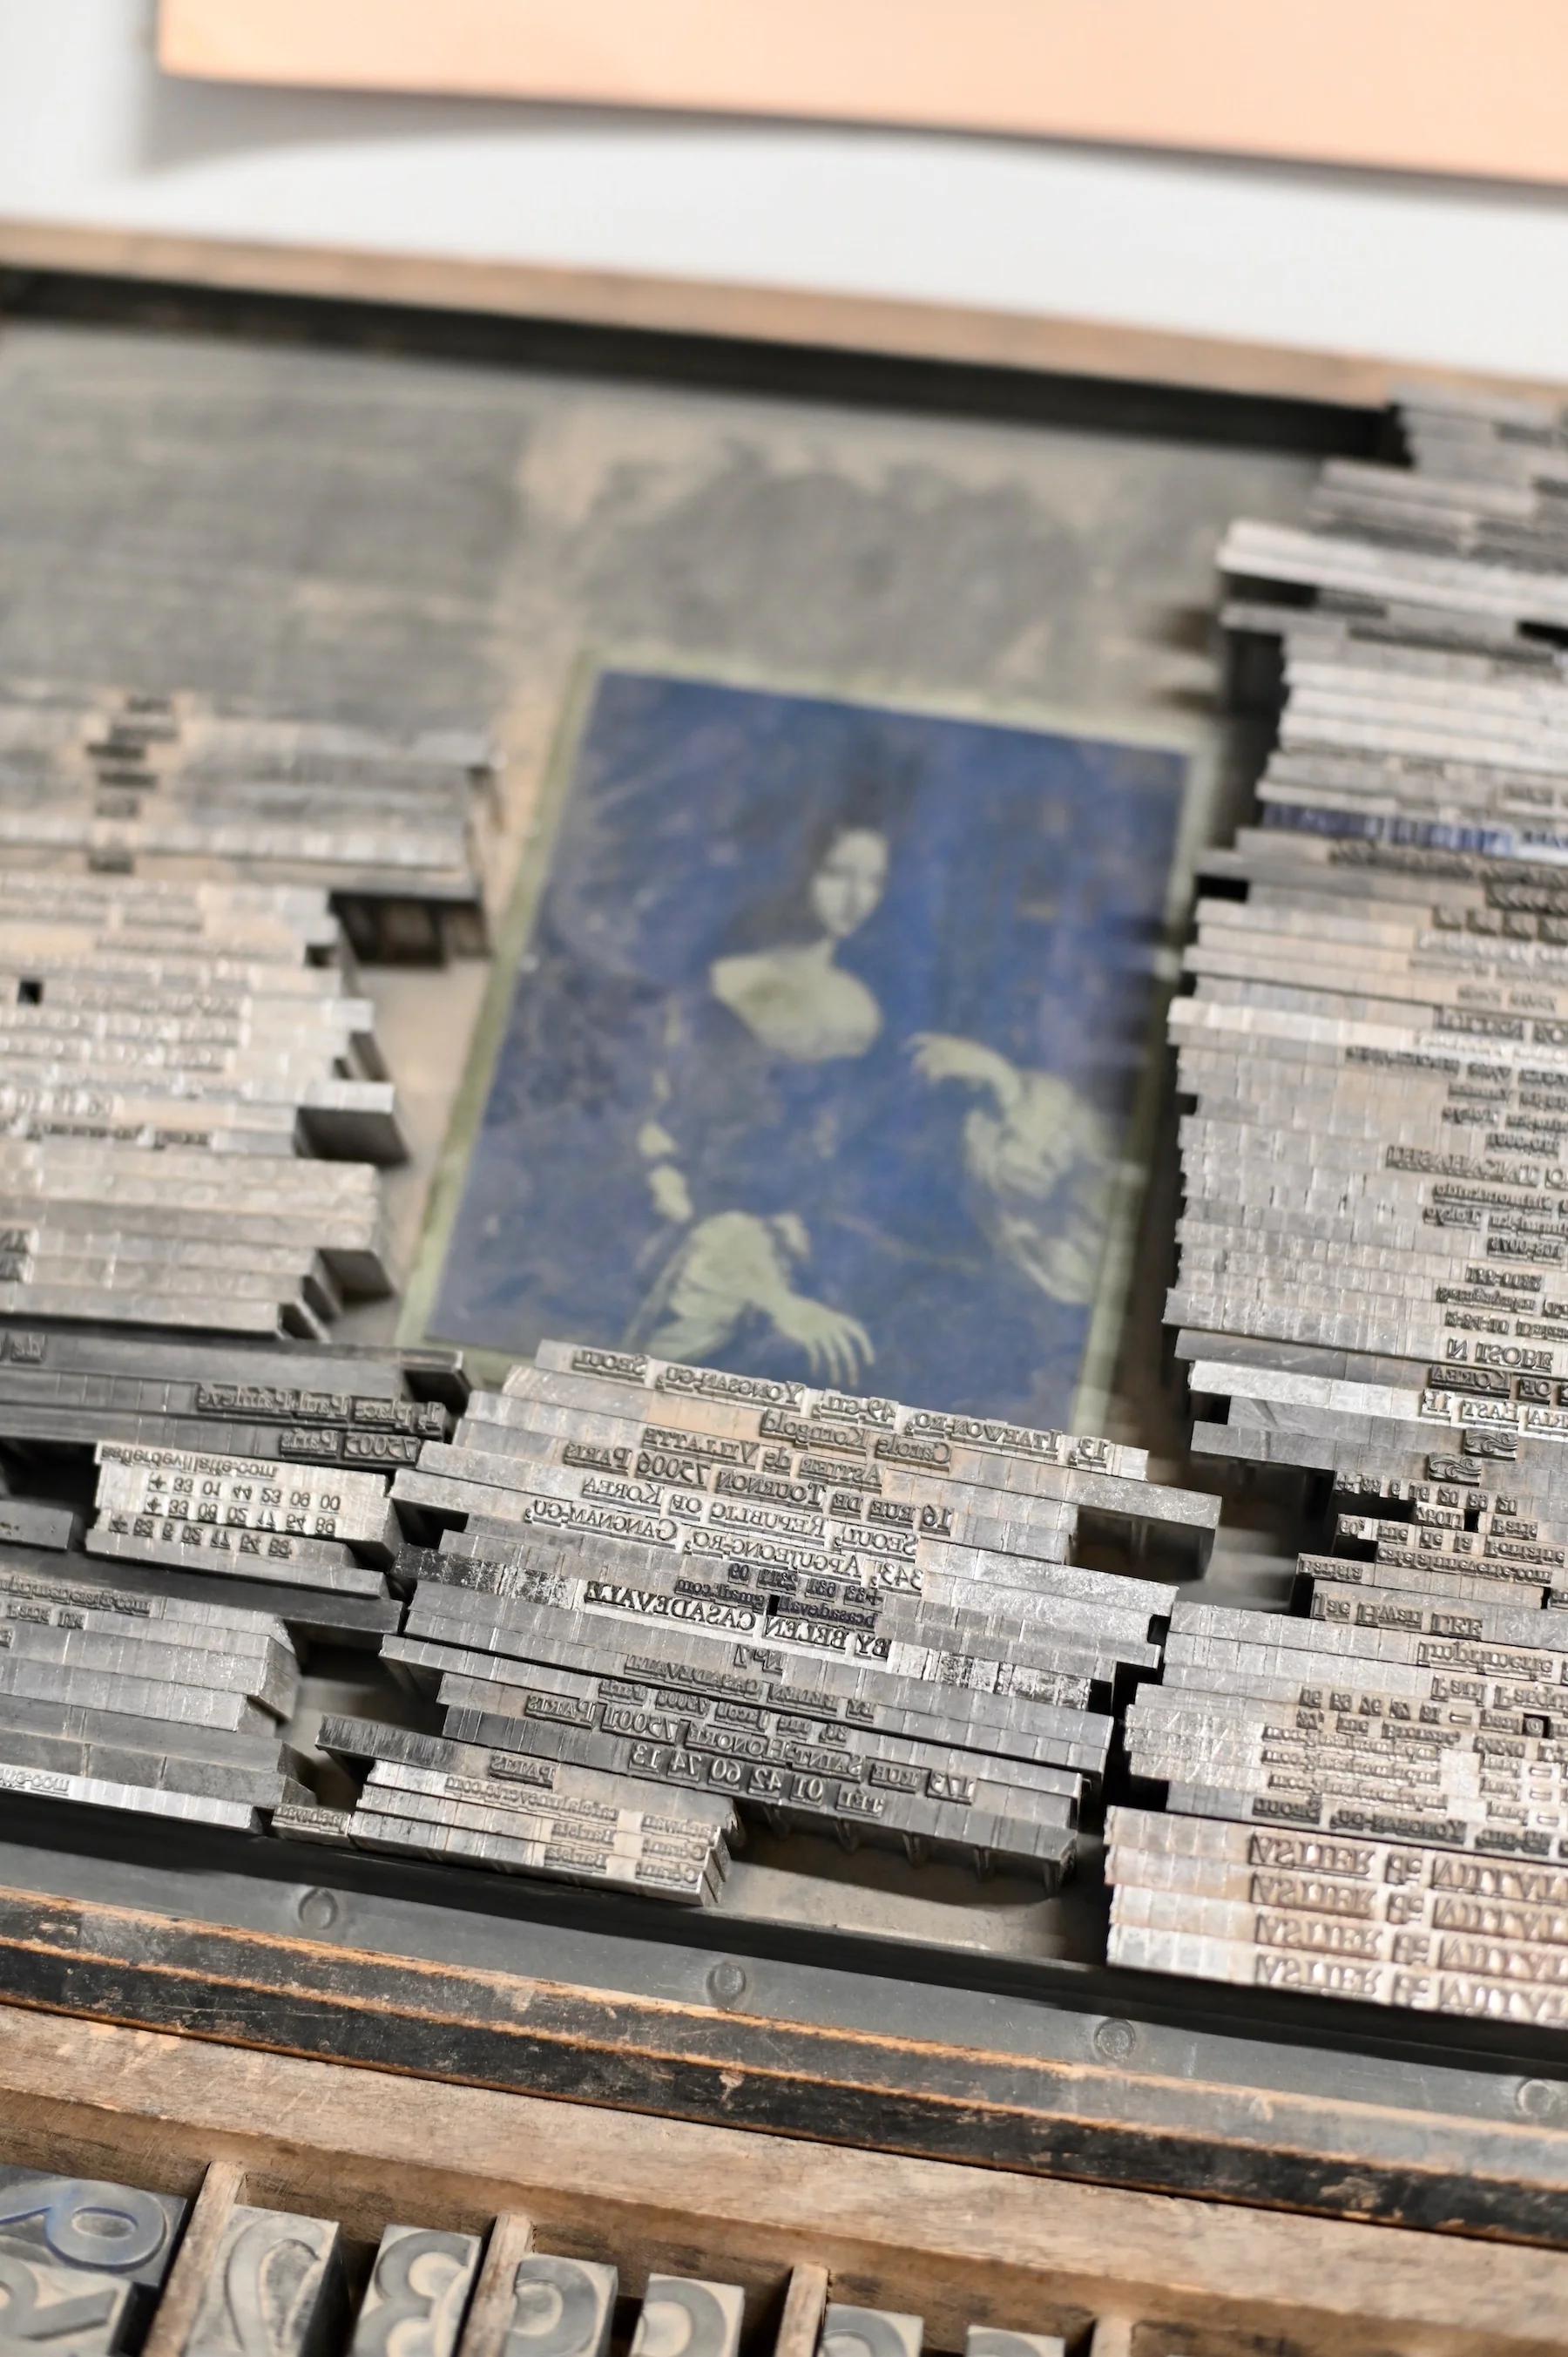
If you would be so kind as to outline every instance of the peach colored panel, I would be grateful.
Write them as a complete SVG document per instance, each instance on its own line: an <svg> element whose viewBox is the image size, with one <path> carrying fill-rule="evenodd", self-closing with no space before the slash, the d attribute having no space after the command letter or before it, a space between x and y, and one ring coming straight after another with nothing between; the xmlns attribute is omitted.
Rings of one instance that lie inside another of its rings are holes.
<svg viewBox="0 0 1568 2357"><path fill-rule="evenodd" d="M1514 178L1568 180L1568 0L162 0L161 55L167 70L194 77L851 119L1236 152Z"/></svg>

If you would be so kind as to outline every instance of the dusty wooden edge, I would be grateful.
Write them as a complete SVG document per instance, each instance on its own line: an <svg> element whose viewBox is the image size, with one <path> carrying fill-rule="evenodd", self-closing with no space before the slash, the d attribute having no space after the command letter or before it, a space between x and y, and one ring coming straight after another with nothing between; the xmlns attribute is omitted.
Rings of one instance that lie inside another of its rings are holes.
<svg viewBox="0 0 1568 2357"><path fill-rule="evenodd" d="M152 2325L143 2347L143 2357L181 2357L210 2274L215 2266L231 2211L245 2199L246 2186L243 2169L228 2161L218 2160L208 2169L186 2226Z"/></svg>
<svg viewBox="0 0 1568 2357"><path fill-rule="evenodd" d="M892 2030L725 2007L703 1993L607 1989L528 1969L524 1932L516 1967L439 1961L353 1936L350 1900L328 1940L300 1932L296 1892L270 1929L209 1921L167 1896L155 1908L0 1888L0 1996L41 2012L411 2077L528 2095L984 2169L1165 2191L1568 2249L1568 2144L1531 2119L1452 2107L1430 2113L1307 2080L1261 2096L1240 2080L1211 2071L1121 2070L1088 2045L1047 2052L990 2044L973 2029L957 2044L911 2027Z"/></svg>
<svg viewBox="0 0 1568 2357"><path fill-rule="evenodd" d="M533 2222L528 2215L510 2211L496 2217L490 2228L479 2273L463 2324L458 2357L503 2357L513 2312L513 2286L518 2266L533 2245Z"/></svg>
<svg viewBox="0 0 1568 2357"><path fill-rule="evenodd" d="M1564 387L1516 377L1094 321L839 293L568 267L334 247L253 242L66 223L0 219L0 266L118 276L211 288L387 304L606 328L757 342L850 354L1374 409L1406 384L1563 397Z"/></svg>
<svg viewBox="0 0 1568 2357"><path fill-rule="evenodd" d="M813 2357L829 2292L829 2278L826 2269L817 2263L805 2262L793 2266L788 2281L780 2319L773 2347L773 2357Z"/></svg>
<svg viewBox="0 0 1568 2357"><path fill-rule="evenodd" d="M188 2191L214 2159L243 2171L249 2201L341 2219L346 2232L372 2243L389 2219L478 2230L508 2212L532 2220L539 2247L617 2263L630 2291L654 2268L715 2274L790 2310L789 2270L812 2271L797 2306L817 2298L825 2269L837 2298L923 2312L931 2348L960 2349L969 2322L1081 2335L1097 2315L1288 2335L1292 2349L1369 2357L1398 2345L1434 2357L1530 2356L1563 2347L1568 2325L1568 2255L1498 2244L1486 2248L1402 2229L1341 2222L828 2147L386 2074L0 2007L0 2153L47 2169L78 2168L86 2150L97 2172Z"/></svg>

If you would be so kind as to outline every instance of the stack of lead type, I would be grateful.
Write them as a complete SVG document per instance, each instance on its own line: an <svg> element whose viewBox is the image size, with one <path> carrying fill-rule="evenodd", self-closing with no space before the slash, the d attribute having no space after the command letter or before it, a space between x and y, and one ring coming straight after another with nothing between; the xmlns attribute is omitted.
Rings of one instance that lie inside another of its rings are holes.
<svg viewBox="0 0 1568 2357"><path fill-rule="evenodd" d="M1422 468L1379 482L1331 469L1320 500L1320 541L1355 511L1381 586L1351 606L1337 575L1319 572L1317 607L1247 605L1231 617L1252 646L1272 635L1283 652L1281 737L1261 786L1264 822L1212 863L1234 897L1202 901L1188 964L1195 988L1172 1009L1185 1117L1179 1275L1167 1307L1200 1408L1199 1453L1312 1472L1335 1510L1326 1541L1298 1558L1294 1612L1278 1616L1185 1604L1173 1616L1162 1687L1141 1692L1127 1717L1128 1762L1167 1803L1112 1815L1112 1959L1393 2004L1534 2020L1568 2019L1568 883L1557 812L1568 785L1568 670L1520 626L1568 595L1568 550L1541 494L1568 462L1568 439L1555 417L1434 411L1406 417ZM1239 527L1226 562L1259 575L1265 553Z"/></svg>
<svg viewBox="0 0 1568 2357"><path fill-rule="evenodd" d="M240 884L151 882L127 877L43 877L0 872L0 1312L43 1319L94 1319L236 1335L319 1334L349 1297L384 1294L390 1285L378 1168L404 1153L392 1095L374 1039L371 1004L346 990L339 929L320 891Z"/></svg>
<svg viewBox="0 0 1568 2357"><path fill-rule="evenodd" d="M299 1665L285 1623L247 1605L150 1592L141 1585L115 1586L75 1575L63 1559L56 1570L18 1563L0 1553L0 1790L38 1799L253 1832L285 1799L307 1800L282 1737L298 1693Z"/></svg>
<svg viewBox="0 0 1568 2357"><path fill-rule="evenodd" d="M507 1730L499 1743L470 1743L353 1717L323 1718L319 1744L366 1772L352 1811L292 1807L275 1820L276 1829L313 1840L601 1889L619 1889L664 1901L700 1906L714 1902L723 1889L741 1828L733 1802L721 1793L672 1792L660 1781L527 1752Z"/></svg>
<svg viewBox="0 0 1568 2357"><path fill-rule="evenodd" d="M413 805L424 796L435 834L447 825L460 748L378 746L360 732L304 729L140 702L77 709L46 694L0 700L0 833L31 864L0 873L0 1426L13 1494L0 1499L0 1782L18 1792L252 1830L274 1813L307 1830L315 1806L284 1737L299 1692L299 1647L374 1644L399 1622L386 1574L399 1541L389 1481L426 1440L446 1438L467 1390L452 1354L376 1352L317 1344L348 1301L391 1289L379 1168L403 1155L395 1103L329 890L380 889L343 815L390 788L375 823L431 868ZM319 791L320 835L291 826L295 802ZM91 1468L94 1512L83 1536L77 1513Z"/></svg>
<svg viewBox="0 0 1568 2357"><path fill-rule="evenodd" d="M453 1353L202 1341L85 1326L0 1327L0 1426L13 1445L45 1443L52 1469L94 1460L95 1513L84 1534L71 1508L37 1496L0 1499L0 1786L30 1795L255 1830L266 1813L277 1832L312 1833L317 1811L286 1731L299 1692L299 1662L316 1645L371 1647L398 1629L401 1609L386 1582L399 1534L389 1495L392 1467L450 1428L467 1389Z"/></svg>
<svg viewBox="0 0 1568 2357"><path fill-rule="evenodd" d="M446 1524L437 1547L408 1550L402 1567L417 1583L403 1637L384 1651L445 1708L444 1738L405 1738L359 1723L328 1723L322 1742L386 1775L479 1771L487 1754L677 1788L791 1827L1022 1869L1053 1885L1071 1866L1079 1805L1102 1771L1112 1730L1109 1709L1121 1674L1154 1667L1170 1589L1159 1581L1085 1568L1070 1560L1079 1523L1203 1558L1217 1517L1214 1500L1148 1482L1143 1453L1111 1444L604 1351L548 1344L497 1394L476 1394L452 1446L431 1445L392 1490L403 1510Z"/></svg>
<svg viewBox="0 0 1568 2357"><path fill-rule="evenodd" d="M336 721L222 708L189 694L172 697L109 690L82 694L59 686L15 684L0 693L0 861L71 875L111 867L144 877L241 876L256 882L328 890L360 953L385 958L483 947L485 926L480 882L485 839L495 813L496 755L485 738L467 730L424 729L405 735Z"/></svg>
<svg viewBox="0 0 1568 2357"><path fill-rule="evenodd" d="M1561 411L1532 399L1498 400L1423 387L1402 399L1392 424L1412 464L1333 460L1324 468L1304 528L1240 520L1231 526L1219 554L1222 571L1240 588L1285 593L1297 608L1303 593L1360 616L1402 612L1412 640L1455 621L1462 635L1477 641L1492 630L1508 639L1523 624L1568 630L1568 538L1561 497L1568 477L1568 426Z"/></svg>

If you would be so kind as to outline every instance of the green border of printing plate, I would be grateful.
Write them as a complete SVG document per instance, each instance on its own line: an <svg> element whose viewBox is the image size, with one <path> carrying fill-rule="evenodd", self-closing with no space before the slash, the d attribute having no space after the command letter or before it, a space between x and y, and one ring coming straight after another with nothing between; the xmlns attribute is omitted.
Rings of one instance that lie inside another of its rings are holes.
<svg viewBox="0 0 1568 2357"><path fill-rule="evenodd" d="M496 938L491 973L432 1182L397 1334L404 1345L437 1341L463 1349L471 1371L483 1383L499 1383L516 1357L428 1330L458 1212L467 1166L489 1091L565 806L595 684L601 670L624 669L873 705L886 709L1152 747L1185 758L1187 769L1171 865L1144 1065L1111 1212L1072 1416L1074 1430L1102 1430L1108 1412L1133 1273L1140 1214L1163 1094L1163 1043L1197 852L1208 836L1219 770L1219 727L1213 721L1163 728L1118 722L1100 714L1035 705L851 694L836 683L760 673L724 660L704 662L636 647L583 653L573 667L511 894Z"/></svg>

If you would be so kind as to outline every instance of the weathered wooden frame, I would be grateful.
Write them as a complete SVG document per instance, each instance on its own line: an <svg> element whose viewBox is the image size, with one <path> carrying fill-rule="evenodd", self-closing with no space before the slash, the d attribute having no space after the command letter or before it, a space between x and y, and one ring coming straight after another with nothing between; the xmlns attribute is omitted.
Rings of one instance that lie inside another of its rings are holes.
<svg viewBox="0 0 1568 2357"><path fill-rule="evenodd" d="M847 2284L908 2284L908 2248L883 2238L877 2276L834 2240L824 2212L790 2209L782 2188L883 2183L892 2222L950 2190L991 2282L1009 2280L992 2226L1015 2218L1072 2219L1069 2196L1161 2188L1142 2233L1174 2237L1158 2313L1174 2323L1257 2289L1261 2246L1241 2237L1234 2276L1184 2276L1198 2219L1251 2222L1258 2204L1319 2214L1285 2222L1332 2233L1431 2230L1568 2247L1568 2060L1552 2036L1373 2016L1326 2001L1256 1999L1069 1967L921 1984L898 1952L789 1956L753 1926L677 1927L416 1873L390 1880L281 1850L249 1873L147 1864L102 1829L78 1827L70 1852L46 1826L0 1846L0 2130L23 2158L47 2113L62 2162L71 2136L115 2151L122 2089L139 2089L124 2119L148 2167L161 2137L193 2191L203 2162L237 2147L265 2199L321 2200L328 2182L387 2188L436 2148L474 2156L479 2125L552 2158L584 2104L615 2107L584 2114L584 2150L711 2155L720 2190L768 2188L721 2250L781 2298L789 2255L836 2266ZM121 274L157 301L160 287L387 305L627 337L704 367L723 350L783 358L983 376L1026 405L1065 382L1334 415L1346 431L1407 378L1474 385L1477 379L1119 329L741 289L0 224L0 273ZM1493 2275L1423 2258L1435 2306L1409 2317L1421 2350L1515 2345L1491 2299ZM525 2201L564 2233L587 2190L556 2202L486 2160L449 2215L471 2221ZM1302 2347L1388 2347L1388 2337L1361 2341L1316 2283L1341 2245L1305 2244L1297 2298L1320 2319ZM327 2104L330 2125L278 2150L279 2104ZM360 2149L354 2118L374 2111L412 2124L406 2143ZM1491 2341L1441 2338L1470 2313L1460 2295L1484 2283ZM1056 2244L1028 2266L1031 2293L1061 2277ZM189 2116L157 2108L161 2091L201 2088ZM367 2190L352 2216L371 2233L375 2202Z"/></svg>
<svg viewBox="0 0 1568 2357"><path fill-rule="evenodd" d="M739 2283L746 2289L753 2350L809 2357L824 2297L921 2312L931 2351L961 2350L970 2322L1061 2333L1099 2357L1122 2350L1258 2350L1458 2357L1568 2347L1568 2256L1499 2245L1477 2251L1434 2236L1026 2178L665 2121L610 2117L581 2104L388 2078L382 2074L0 2007L0 2147L6 2158L53 2170L112 2177L199 2197L147 2354L171 2357L227 2207L235 2200L334 2217L363 2245L391 2221L478 2230L506 2218L506 2247L524 2247L529 2224L542 2247L615 2263L632 2294L650 2270L690 2271Z"/></svg>

